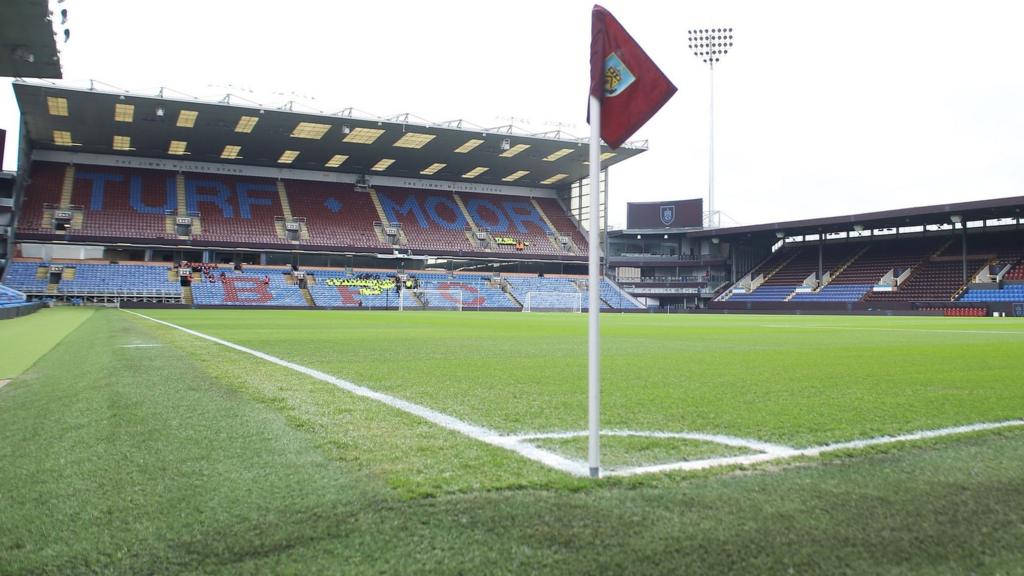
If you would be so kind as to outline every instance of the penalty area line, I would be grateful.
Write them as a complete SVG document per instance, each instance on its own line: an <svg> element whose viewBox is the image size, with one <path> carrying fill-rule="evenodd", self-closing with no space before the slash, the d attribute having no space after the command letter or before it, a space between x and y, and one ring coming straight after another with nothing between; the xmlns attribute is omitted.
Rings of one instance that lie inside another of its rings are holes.
<svg viewBox="0 0 1024 576"><path fill-rule="evenodd" d="M121 309L125 312L261 359L331 384L352 394L377 401L407 413L417 416L446 429L454 431L487 444L509 450L529 459L561 471L577 476L586 476L590 473L586 464L574 461L526 442L504 436L493 430L466 422L433 409L364 387L320 371L298 364L206 334L128 310Z"/></svg>

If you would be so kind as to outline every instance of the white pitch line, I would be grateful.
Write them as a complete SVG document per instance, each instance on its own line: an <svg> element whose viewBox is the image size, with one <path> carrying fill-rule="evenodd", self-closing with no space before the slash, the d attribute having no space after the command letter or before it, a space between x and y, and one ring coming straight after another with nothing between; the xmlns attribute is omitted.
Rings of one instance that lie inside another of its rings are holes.
<svg viewBox="0 0 1024 576"><path fill-rule="evenodd" d="M119 348L142 348L157 347L162 346L158 344L131 344L129 345L120 345Z"/></svg>
<svg viewBox="0 0 1024 576"><path fill-rule="evenodd" d="M789 454L795 452L796 448L764 442L758 440L724 435L690 432L637 431L629 430L601 430L601 436L624 437L642 437L676 439L685 439L720 444L728 446L746 448L760 452L775 454ZM576 432L558 432L514 435L510 437L523 440L560 439L587 436L586 430Z"/></svg>
<svg viewBox="0 0 1024 576"><path fill-rule="evenodd" d="M864 331L905 332L939 333L960 334L985 334L1008 335L1024 336L1024 331L986 330L939 329L909 328L892 328L870 327L846 326L824 325L794 325L772 324L763 324L763 328L819 329L843 330Z"/></svg>
<svg viewBox="0 0 1024 576"><path fill-rule="evenodd" d="M501 447L558 470L577 476L588 476L589 468L583 463L574 461L533 445L503 436L492 430L463 421L448 415L414 403L367 388L308 367L304 366L206 334L128 310L123 311L189 334L256 357L334 385L353 394L375 400L408 413L412 414L445 428L494 446Z"/></svg>
<svg viewBox="0 0 1024 576"><path fill-rule="evenodd" d="M955 435L1003 428L1024 426L1024 419L1018 419L988 423L981 423L938 429L919 431L911 433L893 436L884 436L805 448L797 451L798 455L816 456L822 453L850 449L858 449L873 446L893 443L914 441Z"/></svg>
<svg viewBox="0 0 1024 576"><path fill-rule="evenodd" d="M823 453L849 449L860 449L871 446L917 441L925 439L951 436L973 432L1024 426L1024 419L997 422L983 423L921 431L893 436L885 436L811 447L802 449L791 449L787 452L780 452L730 457L724 457L621 469L606 471L606 476L630 476L651 473L688 470L693 471L733 465L746 465L777 460L784 460L800 456L816 457Z"/></svg>
<svg viewBox="0 0 1024 576"><path fill-rule="evenodd" d="M602 471L604 476L628 476L675 471L696 471L719 467L737 465L747 465L775 460L790 458L794 454L770 453L723 457L699 460L678 462L663 464Z"/></svg>

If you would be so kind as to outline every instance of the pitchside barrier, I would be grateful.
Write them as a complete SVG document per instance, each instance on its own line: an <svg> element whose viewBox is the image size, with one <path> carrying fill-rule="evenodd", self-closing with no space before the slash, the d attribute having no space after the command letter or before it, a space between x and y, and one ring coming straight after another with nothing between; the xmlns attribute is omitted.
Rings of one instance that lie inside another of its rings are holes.
<svg viewBox="0 0 1024 576"><path fill-rule="evenodd" d="M28 315L37 311L43 307L44 303L39 301L16 305L0 306L0 320L5 320Z"/></svg>

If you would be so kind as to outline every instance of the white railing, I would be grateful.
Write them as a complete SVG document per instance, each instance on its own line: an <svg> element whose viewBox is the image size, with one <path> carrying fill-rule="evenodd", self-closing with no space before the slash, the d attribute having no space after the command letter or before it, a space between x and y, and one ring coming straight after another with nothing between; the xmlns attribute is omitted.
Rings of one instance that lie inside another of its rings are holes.
<svg viewBox="0 0 1024 576"><path fill-rule="evenodd" d="M766 280L764 274L759 274L756 278L752 279L750 283L750 287L749 291L754 291L762 285Z"/></svg>
<svg viewBox="0 0 1024 576"><path fill-rule="evenodd" d="M0 284L0 293L6 293L21 299L22 300L27 300L27 295L19 290L6 286Z"/></svg>

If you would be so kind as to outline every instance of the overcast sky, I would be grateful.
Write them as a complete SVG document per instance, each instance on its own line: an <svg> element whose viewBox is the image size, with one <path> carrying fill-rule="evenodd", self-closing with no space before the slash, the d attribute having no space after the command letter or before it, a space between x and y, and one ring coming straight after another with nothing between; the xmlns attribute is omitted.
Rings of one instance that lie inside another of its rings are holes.
<svg viewBox="0 0 1024 576"><path fill-rule="evenodd" d="M650 151L611 169L611 224L625 225L625 202L707 197L709 72L687 49L687 28L733 27L736 45L716 69L716 205L727 215L722 224L749 224L1024 194L1024 34L1019 32L1024 6L1010 1L778 1L682 2L609 0L604 3L677 85L679 93L635 137L649 140ZM557 128L587 136L586 109L591 2L568 0L358 2L290 0L286 2L225 1L67 0L71 40L59 45L66 80L96 79L123 89L153 93L161 85L209 99L231 91L270 106L298 98L327 113L350 107L382 116L409 112L435 122L462 118L486 127L513 122L536 133ZM0 92L0 125L9 131L5 168L14 168L17 110L10 88Z"/></svg>

